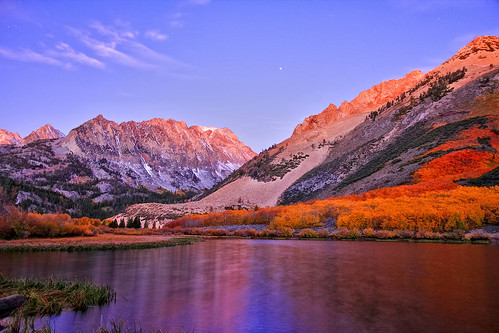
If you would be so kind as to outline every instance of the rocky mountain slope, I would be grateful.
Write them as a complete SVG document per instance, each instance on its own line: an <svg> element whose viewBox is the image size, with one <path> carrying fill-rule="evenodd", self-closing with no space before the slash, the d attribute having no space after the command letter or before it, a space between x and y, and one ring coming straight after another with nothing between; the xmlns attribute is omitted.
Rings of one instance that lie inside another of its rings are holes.
<svg viewBox="0 0 499 333"><path fill-rule="evenodd" d="M120 173L122 180L135 186L142 185L152 188L163 188L171 191L209 188L223 179L255 155L253 151L238 140L235 134L226 128L219 129L210 127L195 126L189 127L182 121L156 119L140 122L131 121L119 124L99 116L74 129L63 139L57 142L56 146L66 149L76 155L93 161L98 165L103 158L107 167ZM97 166L91 166L99 178L109 177L110 173Z"/></svg>
<svg viewBox="0 0 499 333"><path fill-rule="evenodd" d="M63 210L73 214L106 217L130 204L149 201L164 202L182 201L222 180L244 163L256 155L251 149L240 142L235 134L226 128L219 129L211 127L193 126L189 127L182 121L157 119L141 122L127 122L118 124L99 115L74 129L66 136L47 125L32 133L24 139L15 141L16 137L5 135L11 144L0 146L0 185L9 191L14 201L25 209L49 211Z"/></svg>
<svg viewBox="0 0 499 333"><path fill-rule="evenodd" d="M200 201L179 205L142 204L129 207L123 216L139 216L162 222L186 214L222 210L227 207L250 206L270 206L346 194L363 192L378 188L415 182L415 172L437 158L465 149L495 156L495 149L490 142L495 142L498 132L499 38L492 36L477 37L454 56L427 74L417 71L412 72L402 79L384 82L369 89L350 102L343 102L338 108L332 104L320 114L306 118L303 123L298 125L290 138L270 148L248 162L218 185ZM452 146L451 150L438 150L445 142ZM484 136L468 137L479 129ZM457 148L448 142L466 142ZM494 166L495 159L490 160L483 163Z"/></svg>
<svg viewBox="0 0 499 333"><path fill-rule="evenodd" d="M56 129L49 124L47 124L32 132L28 136L21 138L17 132L12 133L4 129L0 129L0 145L22 145L30 143L39 140L57 139L66 136L62 132Z"/></svg>
<svg viewBox="0 0 499 333"><path fill-rule="evenodd" d="M12 133L6 130L2 129L0 129L0 145L16 145L21 143L22 139L17 132Z"/></svg>
<svg viewBox="0 0 499 333"><path fill-rule="evenodd" d="M65 134L51 126L50 124L47 124L37 130L32 132L27 136L23 139L22 144L26 144L39 140L43 140L56 139L65 137Z"/></svg>

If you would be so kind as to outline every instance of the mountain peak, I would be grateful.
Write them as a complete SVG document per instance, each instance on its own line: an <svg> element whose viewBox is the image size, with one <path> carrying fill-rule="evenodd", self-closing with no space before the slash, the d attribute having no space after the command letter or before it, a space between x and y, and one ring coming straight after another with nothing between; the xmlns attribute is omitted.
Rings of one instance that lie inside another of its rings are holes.
<svg viewBox="0 0 499 333"><path fill-rule="evenodd" d="M71 152L84 158L98 161L104 158L119 169L118 173L131 184L165 188L169 190L186 189L197 189L208 188L224 178L238 167L256 155L251 149L238 140L236 136L230 131L203 131L200 126L187 127L186 122L170 119L156 118L140 122L132 121L117 123L107 120L100 115L69 132L67 137L60 141L61 146L67 147Z"/></svg>
<svg viewBox="0 0 499 333"><path fill-rule="evenodd" d="M492 52L499 50L499 37L493 36L477 36L475 39L459 50L456 56L462 59L468 56L472 53L476 53L481 51Z"/></svg>
<svg viewBox="0 0 499 333"><path fill-rule="evenodd" d="M362 92L350 102L344 101L338 109L334 104L330 104L326 109L319 114L311 116L306 118L303 123L298 125L293 132L293 136L299 135L314 130L325 130L333 124L343 119L359 114L375 110L387 102L395 98L415 85L425 76L421 70L416 70L407 74L403 78L384 81Z"/></svg>
<svg viewBox="0 0 499 333"><path fill-rule="evenodd" d="M98 115L90 120L91 121L102 122L106 122L110 120L108 120L101 114Z"/></svg>
<svg viewBox="0 0 499 333"><path fill-rule="evenodd" d="M21 143L22 139L17 132L13 133L3 129L0 129L0 145L16 145Z"/></svg>
<svg viewBox="0 0 499 333"><path fill-rule="evenodd" d="M476 55L478 55L478 59L483 59L487 58L488 53L492 53L499 50L499 37L493 36L477 36L476 38L463 47L451 58L444 63L444 64L455 61L462 61L466 60L470 57L475 58ZM476 59L472 59L472 62L476 63Z"/></svg>

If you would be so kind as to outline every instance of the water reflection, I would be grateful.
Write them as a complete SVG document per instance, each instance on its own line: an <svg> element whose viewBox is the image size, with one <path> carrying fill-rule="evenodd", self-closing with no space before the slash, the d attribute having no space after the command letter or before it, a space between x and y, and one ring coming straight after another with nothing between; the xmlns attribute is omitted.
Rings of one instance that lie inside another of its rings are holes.
<svg viewBox="0 0 499 333"><path fill-rule="evenodd" d="M65 278L91 279L94 283L111 285L118 293L117 304L88 310L85 314L68 312L53 320L57 331L64 332L95 328L99 322L106 322L111 318L124 318L139 322L146 331L153 327L167 329L178 328L190 332L318 332L333 331L352 332L375 331L493 331L498 328L499 308L499 266L495 264L499 254L499 247L467 245L343 242L238 240L212 240L190 246L159 249L106 252L7 254L0 254L0 270L6 273L21 276L55 276Z"/></svg>

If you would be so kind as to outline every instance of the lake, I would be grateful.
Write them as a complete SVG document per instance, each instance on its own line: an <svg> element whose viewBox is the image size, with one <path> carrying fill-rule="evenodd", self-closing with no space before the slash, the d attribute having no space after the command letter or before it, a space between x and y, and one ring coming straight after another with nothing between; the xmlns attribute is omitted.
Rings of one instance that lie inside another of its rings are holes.
<svg viewBox="0 0 499 333"><path fill-rule="evenodd" d="M152 328L177 331L196 332L400 332L433 331L490 332L499 330L499 246L425 243L268 240L225 240L219 239L197 243L193 245L159 249L69 253L61 252L29 253L0 253L0 271L8 275L88 279L97 284L109 284L117 293L117 303L91 309L84 313L64 312L61 316L50 319L57 332L90 331L111 318L125 318L129 323L138 322L147 333Z"/></svg>

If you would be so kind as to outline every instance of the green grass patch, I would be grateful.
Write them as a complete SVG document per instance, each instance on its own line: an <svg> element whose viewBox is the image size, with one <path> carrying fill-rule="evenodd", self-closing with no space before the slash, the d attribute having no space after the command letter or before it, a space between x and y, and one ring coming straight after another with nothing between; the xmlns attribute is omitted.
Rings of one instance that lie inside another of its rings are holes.
<svg viewBox="0 0 499 333"><path fill-rule="evenodd" d="M58 315L65 309L70 309L76 311L84 311L91 306L102 305L108 304L116 299L116 293L108 286L98 286L86 281L66 281L53 278L48 279L24 278L10 278L0 274L0 297L5 297L14 294L21 294L27 297L27 302L17 310L15 315L22 317L36 317Z"/></svg>

